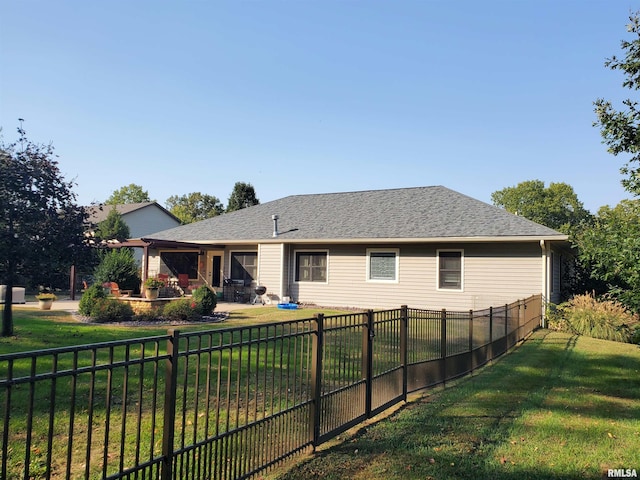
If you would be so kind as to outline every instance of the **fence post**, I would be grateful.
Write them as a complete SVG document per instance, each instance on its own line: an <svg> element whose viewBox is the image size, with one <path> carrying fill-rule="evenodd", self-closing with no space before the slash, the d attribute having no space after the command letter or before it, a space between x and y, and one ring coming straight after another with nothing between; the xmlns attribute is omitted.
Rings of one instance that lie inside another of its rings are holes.
<svg viewBox="0 0 640 480"><path fill-rule="evenodd" d="M470 359L469 364L470 362L470 369L469 367L470 372L474 372L474 366L473 343L473 309L469 309L469 345Z"/></svg>
<svg viewBox="0 0 640 480"><path fill-rule="evenodd" d="M172 480L172 468L174 453L174 440L176 400L179 344L179 331L171 329L168 332L170 337L167 341L167 348L168 358L165 364L165 387L164 410L163 426L162 449L162 459L161 480Z"/></svg>
<svg viewBox="0 0 640 480"><path fill-rule="evenodd" d="M442 309L441 314L441 375L443 386L446 382L446 364L447 350L446 346L447 342L447 334L446 319L447 321L446 309Z"/></svg>
<svg viewBox="0 0 640 480"><path fill-rule="evenodd" d="M489 308L489 341L488 360L492 360L493 358L493 308L491 305Z"/></svg>
<svg viewBox="0 0 640 480"><path fill-rule="evenodd" d="M507 339L508 335L508 329L509 311L509 305L507 304L505 304L505 339ZM505 344L507 345L507 350L508 348L508 343L506 340Z"/></svg>
<svg viewBox="0 0 640 480"><path fill-rule="evenodd" d="M319 443L321 415L322 377L322 363L324 336L324 314L320 313L314 315L314 327L315 335L313 336L312 349L311 384L311 394L312 400L310 412L310 424L313 440L313 450Z"/></svg>
<svg viewBox="0 0 640 480"><path fill-rule="evenodd" d="M402 382L403 388L402 397L403 401L406 401L408 388L408 345L408 305L402 305L401 308L400 339L400 349L402 368Z"/></svg>
<svg viewBox="0 0 640 480"><path fill-rule="evenodd" d="M366 314L367 316L367 324L363 332L363 366L365 382L365 410L366 418L371 418L372 392L373 349L373 339L375 335L373 317L373 310L368 310Z"/></svg>

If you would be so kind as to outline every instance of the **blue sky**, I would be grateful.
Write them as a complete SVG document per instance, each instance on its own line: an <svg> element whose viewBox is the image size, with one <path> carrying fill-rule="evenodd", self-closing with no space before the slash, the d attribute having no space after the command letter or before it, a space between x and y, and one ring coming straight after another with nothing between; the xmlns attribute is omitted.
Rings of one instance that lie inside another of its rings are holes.
<svg viewBox="0 0 640 480"><path fill-rule="evenodd" d="M20 117L31 141L54 144L64 176L75 181L79 204L104 201L113 191L132 182L142 186L162 205L169 196L199 191L216 196L225 204L236 181L252 183L262 203L288 195L434 185L443 185L488 203L492 192L531 179L571 184L586 208L595 213L601 205L614 205L629 196L620 185L623 158L608 154L594 123L593 103L599 96L617 102L631 94L621 86L622 74L604 68L604 59L619 53L630 11L639 8L630 1L606 0L368 1L132 1L0 0L0 124L5 143L14 140Z"/></svg>

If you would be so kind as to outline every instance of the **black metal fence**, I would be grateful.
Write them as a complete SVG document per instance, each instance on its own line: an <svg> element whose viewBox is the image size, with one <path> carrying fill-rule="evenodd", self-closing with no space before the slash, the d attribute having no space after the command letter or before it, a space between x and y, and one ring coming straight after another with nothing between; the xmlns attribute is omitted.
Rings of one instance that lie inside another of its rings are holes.
<svg viewBox="0 0 640 480"><path fill-rule="evenodd" d="M406 308L313 318L263 325L187 333L169 331L168 335L0 356L0 394L1 424L0 479L77 478L94 479L246 479L303 450L313 447L406 398L407 394L466 374L505 352L540 325L542 306L541 295L500 307L470 312L429 311Z"/></svg>

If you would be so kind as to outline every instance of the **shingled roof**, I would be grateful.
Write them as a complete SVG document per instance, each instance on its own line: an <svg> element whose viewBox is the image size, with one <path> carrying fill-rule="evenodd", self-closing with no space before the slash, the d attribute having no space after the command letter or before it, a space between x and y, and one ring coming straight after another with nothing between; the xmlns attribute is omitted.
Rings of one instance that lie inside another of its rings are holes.
<svg viewBox="0 0 640 480"><path fill-rule="evenodd" d="M382 241L489 240L566 240L566 236L554 230L441 186L321 194L294 195L147 236L154 239L204 243L277 242L312 242ZM273 238L273 214L278 215L278 236Z"/></svg>

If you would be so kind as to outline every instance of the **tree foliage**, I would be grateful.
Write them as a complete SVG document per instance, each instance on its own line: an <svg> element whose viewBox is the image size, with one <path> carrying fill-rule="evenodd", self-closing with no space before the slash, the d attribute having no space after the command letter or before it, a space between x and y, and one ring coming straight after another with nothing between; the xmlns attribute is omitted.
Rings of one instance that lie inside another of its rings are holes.
<svg viewBox="0 0 640 480"><path fill-rule="evenodd" d="M194 192L186 195L179 196L175 195L168 198L166 202L167 207L171 213L180 219L181 223L186 224L202 220L224 213L224 207L218 198L207 194L203 194L199 192Z"/></svg>
<svg viewBox="0 0 640 480"><path fill-rule="evenodd" d="M125 204L149 202L151 201L147 191L146 191L140 186L133 183L114 191L111 196L104 202L109 205L118 205Z"/></svg>
<svg viewBox="0 0 640 480"><path fill-rule="evenodd" d="M640 110L638 106L638 102L630 98L624 100L622 109L618 110L610 102L601 98L594 102L597 120L593 125L600 128L603 141L608 147L608 151L614 155L625 154L631 155L628 161L621 169L621 173L626 176L622 181L624 188L635 195L640 195ZM623 40L621 44L624 55L621 59L615 55L605 61L605 66L613 70L619 70L625 75L622 86L636 92L640 87L640 12L629 15L630 22L627 26L627 30L632 36L632 40Z"/></svg>
<svg viewBox="0 0 640 480"><path fill-rule="evenodd" d="M231 212L245 208L250 206L257 205L260 203L256 195L254 187L250 183L236 182L229 198L226 211Z"/></svg>
<svg viewBox="0 0 640 480"><path fill-rule="evenodd" d="M118 248L109 250L101 254L101 260L94 273L94 278L97 284L101 284L107 282L116 282L121 289L134 290L140 288L140 278L138 272L138 266L131 249L127 248Z"/></svg>
<svg viewBox="0 0 640 480"><path fill-rule="evenodd" d="M610 291L617 299L634 312L640 312L640 200L622 200L614 209L607 206L601 208L598 213L593 226L585 229L577 236L580 258L583 264L589 271L592 277L606 282Z"/></svg>
<svg viewBox="0 0 640 480"><path fill-rule="evenodd" d="M545 187L544 182L539 180L530 180L519 183L516 187L508 187L492 193L491 198L494 205L501 207L510 212L519 215L546 226L567 234L571 233L574 228L591 219L591 215L584 207L571 186L565 183L550 183L549 187Z"/></svg>
<svg viewBox="0 0 640 480"><path fill-rule="evenodd" d="M124 241L130 237L130 231L129 227L123 219L121 214L116 210L115 206L112 207L104 221L99 222L95 231L95 236L97 241L117 240L121 242Z"/></svg>
<svg viewBox="0 0 640 480"><path fill-rule="evenodd" d="M17 142L0 146L0 282L7 285L7 296L3 313L2 336L12 336L13 326L11 303L11 288L18 279L35 284L50 285L59 278L60 272L68 272L70 265L83 255L85 249L83 232L87 215L84 209L76 205L76 197L72 189L73 183L64 180L54 156L52 145L39 145L29 141L23 128L18 127L19 138Z"/></svg>

